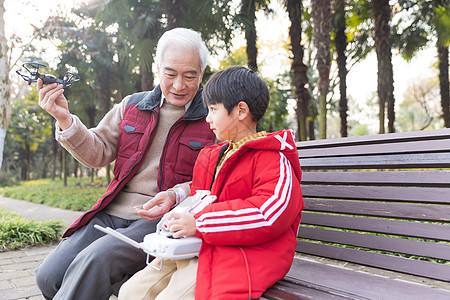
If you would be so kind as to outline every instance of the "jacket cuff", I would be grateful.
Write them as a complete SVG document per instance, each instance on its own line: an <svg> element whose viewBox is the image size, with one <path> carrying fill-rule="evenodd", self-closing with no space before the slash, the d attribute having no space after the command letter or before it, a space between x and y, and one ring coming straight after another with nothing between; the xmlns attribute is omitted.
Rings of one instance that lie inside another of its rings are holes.
<svg viewBox="0 0 450 300"><path fill-rule="evenodd" d="M61 130L57 127L55 131L55 139L60 142L62 146L68 150L76 149L78 147L83 143L86 138L86 135L84 131L79 129L84 126L77 116L72 115L73 119L72 125L66 130ZM56 122L56 127L58 124Z"/></svg>
<svg viewBox="0 0 450 300"><path fill-rule="evenodd" d="M56 127L55 133L55 137L57 140L59 136L67 137L73 134L78 126L78 119L75 115L71 114L73 120L71 125L68 129L64 130L62 130L59 126L59 124L57 120L55 123L55 129Z"/></svg>
<svg viewBox="0 0 450 300"><path fill-rule="evenodd" d="M184 183L178 184L171 188L166 191L173 191L176 195L176 201L174 207L178 205L182 202L189 196L190 192L190 182L188 182Z"/></svg>

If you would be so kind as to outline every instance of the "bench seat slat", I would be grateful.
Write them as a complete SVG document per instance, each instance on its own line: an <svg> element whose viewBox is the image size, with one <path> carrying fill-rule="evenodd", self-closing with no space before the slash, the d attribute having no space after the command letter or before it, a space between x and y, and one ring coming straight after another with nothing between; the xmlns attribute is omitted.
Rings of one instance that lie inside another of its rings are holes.
<svg viewBox="0 0 450 300"><path fill-rule="evenodd" d="M397 143L393 144L388 142L384 143L355 145L351 146L338 147L307 149L299 149L299 157L302 158L321 157L346 156L350 157L354 156L358 156L362 154L368 155L373 154L392 154L409 153L407 154L418 153L446 152L450 152L450 145L447 140L436 140L431 143L428 141L417 141Z"/></svg>
<svg viewBox="0 0 450 300"><path fill-rule="evenodd" d="M325 214L302 212L302 216L301 223L303 224L355 230L364 231L375 233L382 233L405 236L444 241L450 242L450 225L445 225L425 223L415 222L384 219L378 219Z"/></svg>
<svg viewBox="0 0 450 300"><path fill-rule="evenodd" d="M442 205L425 205L401 203L390 203L372 202L354 201L332 200L324 200L320 199L304 198L306 211L311 210L309 211L336 213L367 216L380 216L388 218L395 218L442 222L450 222L450 206Z"/></svg>
<svg viewBox="0 0 450 300"><path fill-rule="evenodd" d="M381 172L377 171L369 172L317 172L311 171L302 173L302 184L312 184L316 183L337 185L341 184L364 185L380 185L425 186L439 186L450 187L450 171L387 171Z"/></svg>
<svg viewBox="0 0 450 300"><path fill-rule="evenodd" d="M332 169L345 169L382 168L386 169L401 168L450 168L450 152L445 152L443 153L429 153L404 155L400 154L384 155L364 155L348 157L330 157L308 158L304 158L300 155L300 164L303 170Z"/></svg>
<svg viewBox="0 0 450 300"><path fill-rule="evenodd" d="M405 273L412 274L429 278L450 282L450 265L441 264L415 260L396 256L389 255L358 250L349 248L345 248L329 245L313 243L305 241L298 241L298 243L296 251L303 253L351 262Z"/></svg>
<svg viewBox="0 0 450 300"><path fill-rule="evenodd" d="M296 283L300 289L304 286L326 291L330 290L334 291L337 290L347 295L352 294L347 298L354 299L406 299L410 300L439 299L450 299L450 291L415 283L407 282L403 280L394 280L388 277L370 274L362 271L357 271L340 266L331 265L317 261L312 261L300 255L300 258L295 258L288 274L284 280L289 282Z"/></svg>
<svg viewBox="0 0 450 300"><path fill-rule="evenodd" d="M342 186L302 185L302 193L304 197L315 197L337 199L375 200L390 201L412 202L421 203L446 203L450 204L450 189L438 188L440 187L432 188L402 187L367 186Z"/></svg>
<svg viewBox="0 0 450 300"><path fill-rule="evenodd" d="M311 299L320 300L357 299L362 299L358 298L338 295L344 292L337 292L333 293L333 291L329 292L325 290L320 290L303 285L299 286L299 283L293 283L289 282L282 280L284 281L277 282L270 290L266 291L260 299L263 300L307 300Z"/></svg>
<svg viewBox="0 0 450 300"><path fill-rule="evenodd" d="M437 259L450 260L450 245L406 239L372 235L370 234L365 234L323 229L319 228L303 227L299 231L299 237L307 239L353 246L385 251L394 252L418 256L428 257Z"/></svg>

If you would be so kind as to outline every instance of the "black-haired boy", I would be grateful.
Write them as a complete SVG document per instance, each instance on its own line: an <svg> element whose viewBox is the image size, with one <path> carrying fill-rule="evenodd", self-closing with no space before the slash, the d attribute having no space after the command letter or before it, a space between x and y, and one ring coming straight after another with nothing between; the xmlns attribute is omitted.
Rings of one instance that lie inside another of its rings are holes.
<svg viewBox="0 0 450 300"><path fill-rule="evenodd" d="M218 199L194 215L187 213L168 213L169 227L176 237L195 235L203 240L198 260L197 276L178 276L178 272L186 274L185 266L191 265L191 273L195 272L196 259L190 259L190 264L178 262L172 264L172 270L164 270L159 275L171 277L158 293L157 299L183 295L183 299L194 297L193 288L195 282L195 299L255 299L261 297L265 290L285 276L291 265L297 244L296 239L303 203L300 186L301 172L293 132L289 130L283 130L275 133L257 132L257 123L262 117L269 103L269 91L266 83L256 74L246 67L234 66L221 70L210 77L203 91L203 100L209 111L207 120L218 139L225 142L205 148L199 155L195 165L191 190L191 196L198 190L210 190ZM119 299L135 298L139 284L155 289L155 270L148 266L125 284L119 294ZM186 286L193 286L189 297L186 291ZM144 298L151 294L146 291Z"/></svg>

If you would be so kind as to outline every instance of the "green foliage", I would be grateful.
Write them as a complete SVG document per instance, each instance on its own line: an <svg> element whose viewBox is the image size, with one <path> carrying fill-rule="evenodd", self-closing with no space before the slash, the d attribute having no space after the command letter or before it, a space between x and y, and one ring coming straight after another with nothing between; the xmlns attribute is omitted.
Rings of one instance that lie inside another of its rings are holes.
<svg viewBox="0 0 450 300"><path fill-rule="evenodd" d="M33 88L28 95L23 100L19 99L13 102L12 107L11 123L8 129L8 133L11 138L22 144L23 149L29 148L32 152L38 148L38 143L43 141L43 136L51 134L51 124L48 115L43 112L38 105L38 92Z"/></svg>
<svg viewBox="0 0 450 300"><path fill-rule="evenodd" d="M366 0L352 0L349 4L346 13L346 32L348 44L347 46L346 55L349 59L348 63L349 69L358 62L366 58L368 54L374 49L372 10L371 9L370 2Z"/></svg>
<svg viewBox="0 0 450 300"><path fill-rule="evenodd" d="M247 65L247 60L246 47L243 46L226 55L220 62L219 66L219 70L223 69L230 66L237 65Z"/></svg>
<svg viewBox="0 0 450 300"><path fill-rule="evenodd" d="M16 99L12 104L12 109L11 122L7 132L4 154L3 167L7 170L13 170L12 177L19 177L24 180L29 178L31 166L36 160L34 159L37 153L44 151L48 154L47 147L48 137L51 136L52 126L52 122L51 117L38 106L38 95L36 89L31 89L28 95L21 99ZM0 182L4 182L2 178L0 178Z"/></svg>
<svg viewBox="0 0 450 300"><path fill-rule="evenodd" d="M0 193L4 196L16 199L24 200L49 206L76 211L84 211L91 208L96 201L105 191L105 187L104 183L100 181L92 183L89 182L89 179L84 179L68 178L67 188L63 186L63 182L59 180L44 179L20 182L16 185L0 188Z"/></svg>
<svg viewBox="0 0 450 300"><path fill-rule="evenodd" d="M289 128L290 125L287 119L288 114L287 105L287 101L291 95L291 91L283 88L290 85L290 79L289 73L280 75L275 79L263 78L269 87L270 98L270 102L265 114L259 124L260 129L272 132ZM245 47L240 47L226 56L220 63L219 68L220 69L235 65L246 65L247 59Z"/></svg>
<svg viewBox="0 0 450 300"><path fill-rule="evenodd" d="M96 0L68 15L51 16L37 33L39 39L51 42L58 47L58 53L49 64L58 66L56 70L48 72L59 77L67 70L80 74L81 80L65 92L66 96L70 101L70 110L89 127L95 126L102 116L102 107L108 107L125 96L141 89L141 80L145 71L151 71L154 66L153 58L157 40L168 27L170 17L177 22L176 26L192 28L200 32L212 54L223 50L227 51L233 47L233 40L240 31L253 20L246 20L241 11L243 1L233 2L229 0L207 1L201 0L181 1L129 0ZM36 105L37 95L34 89L28 98L34 101L15 100L13 108L12 121L7 137L3 164L8 174L0 174L0 184L18 176L22 168L22 179L25 168L33 179L48 176L50 165L58 172L58 161L52 164L51 155L57 150L52 145L53 137L50 133L52 119ZM450 45L450 11L443 1L400 0L392 3L394 44L404 57L409 59L431 41L441 45ZM370 0L351 0L346 2L345 16L347 40L347 65L349 70L373 51L374 42L373 21ZM289 89L292 83L283 74L266 80L270 87L271 103L262 124L265 129L272 130L289 127L287 120L287 99L291 97ZM313 39L311 1L302 1L302 43L305 49L304 61L308 68L309 90L311 94L310 119L315 120L317 113L317 71ZM220 69L230 65L247 65L247 50L243 47L229 54L220 65ZM256 9L270 14L270 0L256 0ZM40 55L34 46L29 48L25 53L35 62ZM29 166L25 167L26 148L32 151ZM353 131L356 135L366 133L370 128L365 126ZM205 81L212 70L208 68L205 74ZM367 120L353 120L354 124ZM333 111L337 111L337 106L332 106ZM337 76L330 74L332 79Z"/></svg>
<svg viewBox="0 0 450 300"><path fill-rule="evenodd" d="M63 227L62 223L59 221L39 221L27 219L12 212L6 211L0 208L0 251L10 250L30 245L44 244L58 239L62 231Z"/></svg>
<svg viewBox="0 0 450 300"><path fill-rule="evenodd" d="M442 6L438 6L435 10L435 17L434 22L436 30L438 37L438 41L439 45L437 46L450 46L450 8L448 7Z"/></svg>
<svg viewBox="0 0 450 300"><path fill-rule="evenodd" d="M50 40L56 44L61 54L56 60L60 77L68 70L78 74L81 79L77 84L66 90L65 97L69 99L71 112L81 117L82 121L90 127L94 127L107 110L108 112L114 101L113 94L125 95L130 91L134 92L133 86L136 78L130 74L130 69L125 60L118 60L124 56L119 54L119 46L118 39L111 30L107 30L96 23L86 10L79 10L68 16L52 16L46 22L46 27L39 32L39 38L43 40ZM46 31L45 28L52 28Z"/></svg>
<svg viewBox="0 0 450 300"><path fill-rule="evenodd" d="M283 129L287 129L291 127L288 120L287 121L288 111L287 107L288 105L287 101L291 94L291 90L286 90L281 87L285 86L289 86L286 82L290 80L289 74L285 74L278 79L274 80L264 78L269 87L270 97L270 102L265 114L259 124L265 131L272 132L277 131Z"/></svg>
<svg viewBox="0 0 450 300"><path fill-rule="evenodd" d="M407 0L401 0L398 4L400 10L398 13L399 17L397 22L393 24L393 30L392 37L394 46L399 49L404 59L409 60L416 55L419 51L432 42L437 44L437 46L446 46L450 45L450 9L437 1Z"/></svg>

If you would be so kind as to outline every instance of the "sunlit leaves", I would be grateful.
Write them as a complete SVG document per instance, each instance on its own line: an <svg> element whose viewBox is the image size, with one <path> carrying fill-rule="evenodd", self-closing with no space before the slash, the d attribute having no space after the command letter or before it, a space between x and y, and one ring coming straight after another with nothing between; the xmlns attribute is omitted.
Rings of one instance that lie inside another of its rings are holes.
<svg viewBox="0 0 450 300"><path fill-rule="evenodd" d="M13 102L12 109L12 114L10 126L8 130L8 137L22 143L23 149L28 148L32 151L36 150L39 143L44 141L45 136L51 134L51 124L48 115L44 113L37 104L37 93L34 88L24 100L17 100Z"/></svg>

